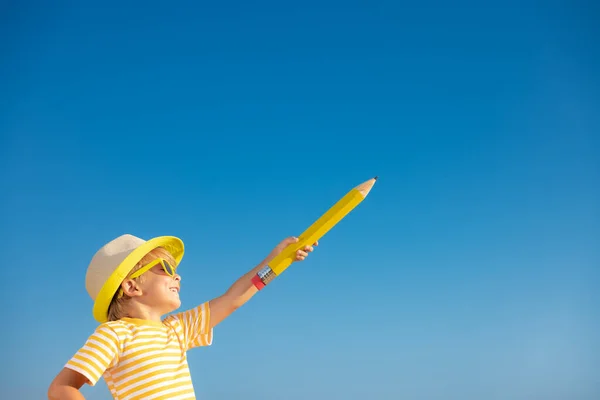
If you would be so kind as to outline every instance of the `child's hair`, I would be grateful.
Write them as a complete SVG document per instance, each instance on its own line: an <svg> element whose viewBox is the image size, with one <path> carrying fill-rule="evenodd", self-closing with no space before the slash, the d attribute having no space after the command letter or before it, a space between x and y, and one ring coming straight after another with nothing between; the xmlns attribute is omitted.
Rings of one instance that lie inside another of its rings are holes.
<svg viewBox="0 0 600 400"><path fill-rule="evenodd" d="M164 259L173 266L176 266L176 262L172 255L168 251L161 247L154 249L149 252L134 266L125 279L141 268L157 258L162 258ZM117 298L120 291L120 286L109 305L108 314L108 321L115 321L125 316L125 309L126 303L132 298L124 294L119 298ZM137 282L143 282L147 274L143 274L133 280Z"/></svg>

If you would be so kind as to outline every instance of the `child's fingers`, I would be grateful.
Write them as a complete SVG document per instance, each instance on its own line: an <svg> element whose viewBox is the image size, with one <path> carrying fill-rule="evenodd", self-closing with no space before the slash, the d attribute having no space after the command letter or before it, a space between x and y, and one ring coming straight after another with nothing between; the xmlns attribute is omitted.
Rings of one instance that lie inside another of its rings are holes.
<svg viewBox="0 0 600 400"><path fill-rule="evenodd" d="M302 250L298 250L296 254L298 256L304 257L308 256L308 252Z"/></svg>
<svg viewBox="0 0 600 400"><path fill-rule="evenodd" d="M298 260L300 261L305 259L308 254L307 252L302 250L298 250L296 253L296 260Z"/></svg>

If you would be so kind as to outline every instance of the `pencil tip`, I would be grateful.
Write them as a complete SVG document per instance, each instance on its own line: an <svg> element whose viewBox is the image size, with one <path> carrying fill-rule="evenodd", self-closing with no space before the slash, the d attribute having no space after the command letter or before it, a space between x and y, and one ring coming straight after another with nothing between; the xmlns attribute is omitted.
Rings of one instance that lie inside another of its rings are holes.
<svg viewBox="0 0 600 400"><path fill-rule="evenodd" d="M375 175L374 180L377 180L378 178L378 176L376 176Z"/></svg>

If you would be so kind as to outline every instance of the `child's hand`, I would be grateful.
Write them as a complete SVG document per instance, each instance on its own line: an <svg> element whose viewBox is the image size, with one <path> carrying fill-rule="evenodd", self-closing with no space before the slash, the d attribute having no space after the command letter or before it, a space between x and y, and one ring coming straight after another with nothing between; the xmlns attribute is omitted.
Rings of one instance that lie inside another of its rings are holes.
<svg viewBox="0 0 600 400"><path fill-rule="evenodd" d="M295 237L288 237L278 244L275 248L269 255L267 259L267 263L279 254L288 246L292 244L297 243L299 239ZM295 256L294 261L302 261L309 255L307 254L314 250L314 246L318 246L318 241L311 245L307 245L302 248L297 250Z"/></svg>
<svg viewBox="0 0 600 400"><path fill-rule="evenodd" d="M318 241L311 246L312 245L307 245L302 248L298 250L297 249L295 261L302 261L307 257L309 253L313 252L314 248L313 246L318 246Z"/></svg>

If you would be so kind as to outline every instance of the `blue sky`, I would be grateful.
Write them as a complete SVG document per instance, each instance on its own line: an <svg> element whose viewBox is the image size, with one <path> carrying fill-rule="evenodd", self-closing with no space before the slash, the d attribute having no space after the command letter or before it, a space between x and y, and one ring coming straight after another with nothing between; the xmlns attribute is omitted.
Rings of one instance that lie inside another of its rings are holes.
<svg viewBox="0 0 600 400"><path fill-rule="evenodd" d="M99 246L124 232L140 236L177 235L187 244L181 268L184 309L223 293L234 280L254 266L284 237L299 234L349 190L376 174L380 177L369 197L321 240L321 245L304 263L296 264L215 330L214 345L188 354L199 399L291 399L593 399L600 394L599 200L600 54L591 42L599 33L594 21L599 9L590 2L494 2L484 7L469 3L345 2L229 2L213 4L150 2L97 6L75 2L23 2L3 6L1 17L0 108L2 203L1 246L7 268L2 300L6 325L2 351L8 365L0 384L8 398L43 398L50 381L96 326L84 284L86 266ZM88 399L109 398L103 381L97 387L83 389Z"/></svg>

